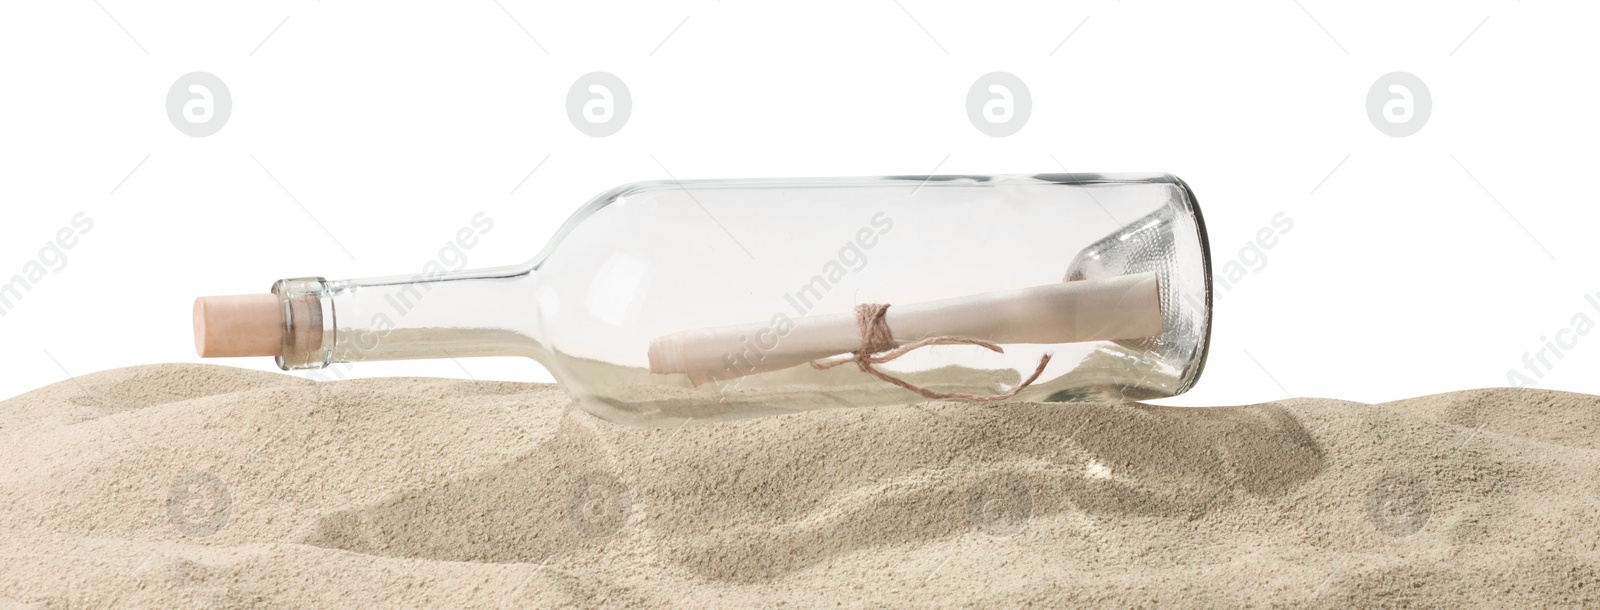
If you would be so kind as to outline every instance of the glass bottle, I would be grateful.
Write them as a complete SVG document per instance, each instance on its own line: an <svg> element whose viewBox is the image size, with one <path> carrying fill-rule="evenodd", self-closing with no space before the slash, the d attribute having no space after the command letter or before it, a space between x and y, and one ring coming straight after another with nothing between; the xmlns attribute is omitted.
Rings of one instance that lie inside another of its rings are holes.
<svg viewBox="0 0 1600 610"><path fill-rule="evenodd" d="M257 300L255 313L219 313L220 301L196 305L197 333L249 335L241 319L270 330L263 348L201 355L269 355L285 370L324 368L341 362L521 355L540 362L581 407L605 419L633 424L664 425L817 409L907 403L956 394L965 398L1041 401L1138 400L1176 395L1193 386L1203 368L1209 336L1211 281L1205 230L1194 194L1174 175L1039 174L651 182L625 185L599 195L575 213L530 263L474 271L331 281L320 278L282 279ZM891 358L882 349L909 347Z"/></svg>

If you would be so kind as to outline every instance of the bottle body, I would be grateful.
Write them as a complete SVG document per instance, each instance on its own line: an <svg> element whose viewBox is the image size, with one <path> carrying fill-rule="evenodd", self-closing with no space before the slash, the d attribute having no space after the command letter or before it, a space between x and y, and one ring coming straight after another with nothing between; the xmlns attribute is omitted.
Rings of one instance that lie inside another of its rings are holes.
<svg viewBox="0 0 1600 610"><path fill-rule="evenodd" d="M286 368L317 368L336 363L378 359L521 355L539 360L582 407L606 419L638 424L665 425L815 409L904 403L952 392L989 396L1023 386L1009 399L1043 401L1145 399L1180 394L1195 382L1204 364L1210 320L1210 272L1202 220L1189 187L1169 175L1040 175L659 182L628 185L599 196L574 215L539 256L525 265L473 272L337 282L286 279L276 290L300 325L279 363ZM963 343L927 345L873 365L880 377L853 363L820 370L809 362L857 350L857 307L864 304L886 305L884 334L900 345L937 336L974 335L1004 351Z"/></svg>

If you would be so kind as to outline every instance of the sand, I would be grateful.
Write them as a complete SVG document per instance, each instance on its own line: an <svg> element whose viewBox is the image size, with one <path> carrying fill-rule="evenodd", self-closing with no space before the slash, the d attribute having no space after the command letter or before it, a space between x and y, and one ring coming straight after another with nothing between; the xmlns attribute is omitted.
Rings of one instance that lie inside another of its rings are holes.
<svg viewBox="0 0 1600 610"><path fill-rule="evenodd" d="M1475 390L1374 405L1315 398L1215 409L1178 409L1129 404L929 404L816 412L674 429L625 428L568 408L564 394L548 385L421 379L357 380L318 384L294 376L176 363L107 371L52 385L0 404L0 608L484 607L1107 607L1598 606L1600 596L1600 397L1535 390Z"/></svg>

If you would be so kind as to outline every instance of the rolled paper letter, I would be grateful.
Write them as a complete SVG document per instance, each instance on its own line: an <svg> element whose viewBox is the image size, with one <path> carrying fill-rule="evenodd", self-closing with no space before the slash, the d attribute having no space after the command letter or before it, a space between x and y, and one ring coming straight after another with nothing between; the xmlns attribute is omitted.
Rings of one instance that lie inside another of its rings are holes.
<svg viewBox="0 0 1600 610"><path fill-rule="evenodd" d="M1157 274L1142 273L1103 279L1074 281L909 304L891 304L884 320L900 345L931 337L952 336L1004 344L1056 344L1103 340L1128 340L1158 335L1163 330ZM758 335L765 323L753 323L677 332L651 340L648 353L651 374L686 374L694 385L783 369L860 349L862 339L853 312L797 318L793 329L771 350L760 353L748 368L733 364L746 350L744 338Z"/></svg>

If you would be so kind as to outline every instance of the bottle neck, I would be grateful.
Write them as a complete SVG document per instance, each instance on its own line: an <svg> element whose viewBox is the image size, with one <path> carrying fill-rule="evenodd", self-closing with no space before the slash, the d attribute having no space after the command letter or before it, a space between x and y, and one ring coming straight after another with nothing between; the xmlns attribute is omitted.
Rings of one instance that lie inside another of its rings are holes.
<svg viewBox="0 0 1600 610"><path fill-rule="evenodd" d="M287 339L277 364L285 370L325 368L333 363L390 360L502 356L525 356L544 361L534 294L536 284L531 266L515 266L436 275L400 276L332 281L317 278L283 279L273 287L284 307Z"/></svg>

